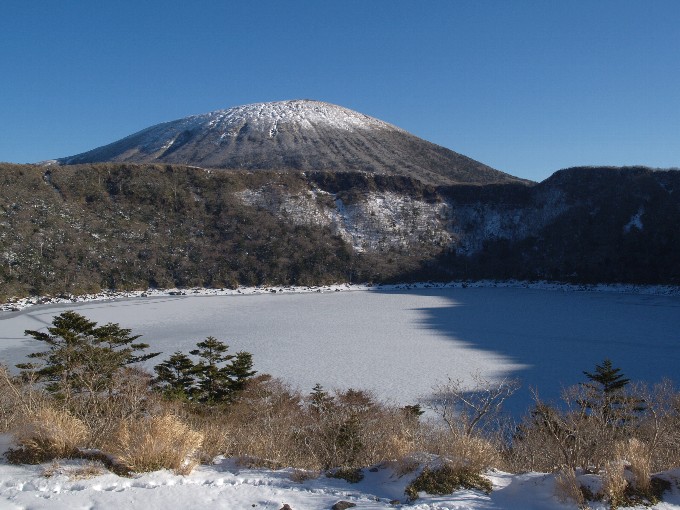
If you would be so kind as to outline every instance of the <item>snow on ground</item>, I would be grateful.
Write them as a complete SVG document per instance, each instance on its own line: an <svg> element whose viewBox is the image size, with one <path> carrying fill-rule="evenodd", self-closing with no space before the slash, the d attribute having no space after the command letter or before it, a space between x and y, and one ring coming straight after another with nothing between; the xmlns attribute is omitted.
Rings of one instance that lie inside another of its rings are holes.
<svg viewBox="0 0 680 510"><path fill-rule="evenodd" d="M530 406L529 386L538 387L543 398L556 400L562 387L583 381L582 373L608 357L631 379L658 382L663 376L678 380L680 315L680 293L674 288L593 287L588 290L606 290L610 292L563 292L577 288L542 284L487 284L442 286L426 284L412 286L295 288L241 289L233 291L183 291L189 295L148 293L147 297L36 306L17 312L0 313L0 359L13 366L39 347L23 335L24 330L47 328L54 315L71 308L100 323L116 322L138 334L163 356L148 362L148 369L177 350L187 352L209 334L230 344L232 351L245 350L253 353L256 370L279 377L307 393L317 382L330 389L368 389L380 399L409 405L431 394L433 386L451 377L469 381L476 371L487 378L520 377L524 388L507 403L517 417ZM334 292L341 289L363 289L359 292Z"/></svg>
<svg viewBox="0 0 680 510"><path fill-rule="evenodd" d="M217 458L211 466L200 466L187 476L178 476L166 470L124 478L108 472L88 478L78 478L77 473L82 461L64 460L57 465L17 466L0 463L0 508L10 510L67 510L82 508L94 510L115 508L153 510L179 509L280 510L285 503L295 510L325 510L342 500L353 503L358 510L373 510L395 508L418 510L556 510L577 509L574 503L560 502L554 492L554 475L537 473L513 475L492 470L485 475L494 483L490 495L474 490L462 490L446 496L432 496L422 493L420 498L410 503L404 495L405 486L413 479L414 474L399 476L387 465L363 470L364 479L356 484L323 476L301 482L293 482L294 470L243 469L232 459ZM665 501L651 508L658 510L680 510L680 495L677 487L680 471L664 473L665 478L674 481L672 492L665 495ZM608 505L599 502L589 505L594 510L604 510Z"/></svg>

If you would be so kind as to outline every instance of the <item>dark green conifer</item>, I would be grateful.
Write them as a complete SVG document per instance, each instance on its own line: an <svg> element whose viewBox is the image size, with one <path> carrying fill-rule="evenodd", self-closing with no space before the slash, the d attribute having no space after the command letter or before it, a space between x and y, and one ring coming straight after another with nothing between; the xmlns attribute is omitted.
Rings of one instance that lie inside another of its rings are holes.
<svg viewBox="0 0 680 510"><path fill-rule="evenodd" d="M644 402L627 394L626 387L631 381L623 375L620 368L615 368L611 360L605 359L600 365L596 365L594 372L583 372L590 381L582 384L586 392L585 397L578 402L581 407L591 413L596 413L604 421L605 425L611 426L620 425L633 419L637 413L644 409Z"/></svg>
<svg viewBox="0 0 680 510"><path fill-rule="evenodd" d="M324 390L322 384L317 383L312 390L309 396L309 400L311 408L316 412L321 413L328 411L332 407L334 403L334 399L329 393Z"/></svg>
<svg viewBox="0 0 680 510"><path fill-rule="evenodd" d="M203 402L214 403L222 401L227 397L230 392L231 381L229 371L221 364L234 358L233 355L226 354L228 350L228 345L209 335L204 341L197 343L197 349L190 351L191 354L199 357L199 361L195 366L194 372L198 380L197 385L198 400Z"/></svg>
<svg viewBox="0 0 680 510"><path fill-rule="evenodd" d="M592 383L597 383L601 385L598 389L603 393L608 394L622 390L631 381L621 374L621 368L614 368L610 359L605 359L601 365L596 365L595 372L583 372ZM589 384L591 386L595 385Z"/></svg>
<svg viewBox="0 0 680 510"><path fill-rule="evenodd" d="M48 350L29 354L29 358L40 361L36 363L26 363L17 365L25 377L34 377L47 383L45 388L60 398L66 398L79 393L87 393L91 395L110 389L117 371L127 365L152 358L159 353L140 353L149 347L144 343L134 343L140 335L131 335L131 330L122 328L117 324L110 323L98 327L96 323L73 311L67 311L55 317L47 331L26 330L25 334L48 345Z"/></svg>
<svg viewBox="0 0 680 510"><path fill-rule="evenodd" d="M168 359L155 367L154 368L157 375L156 382L163 390L166 396L183 400L190 399L194 389L194 376L195 366L191 359L184 353L177 351Z"/></svg>
<svg viewBox="0 0 680 510"><path fill-rule="evenodd" d="M253 365L252 354L244 351L240 351L236 355L233 361L225 367L227 373L230 380L230 391L233 392L241 391L244 387L248 379L249 379L258 372L252 370Z"/></svg>

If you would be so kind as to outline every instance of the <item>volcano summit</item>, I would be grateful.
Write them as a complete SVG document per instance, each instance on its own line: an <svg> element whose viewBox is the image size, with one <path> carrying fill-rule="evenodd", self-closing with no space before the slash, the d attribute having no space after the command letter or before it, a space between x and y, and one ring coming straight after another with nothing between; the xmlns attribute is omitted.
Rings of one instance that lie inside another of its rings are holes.
<svg viewBox="0 0 680 510"><path fill-rule="evenodd" d="M277 102L252 104L189 117L152 126L113 143L84 153L55 160L62 165L104 162L159 163L188 165L209 168L260 170L327 171L356 171L413 177L428 184L480 183L501 183L521 180L462 155L419 138L397 127L369 116L336 105L310 100L292 100Z"/></svg>

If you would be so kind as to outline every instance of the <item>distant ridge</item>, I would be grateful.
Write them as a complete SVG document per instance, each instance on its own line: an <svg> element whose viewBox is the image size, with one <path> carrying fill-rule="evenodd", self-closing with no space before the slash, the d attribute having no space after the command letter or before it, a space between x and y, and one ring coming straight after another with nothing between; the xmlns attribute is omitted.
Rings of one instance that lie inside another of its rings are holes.
<svg viewBox="0 0 680 510"><path fill-rule="evenodd" d="M76 155L55 160L60 165L106 162L157 163L178 164L214 168L258 170L332 171L356 171L412 177L429 184L446 184L465 183L482 184L524 181L455 152L424 140L388 123L343 107L313 100L292 100L278 102L251 104L189 117L152 126L113 143Z"/></svg>

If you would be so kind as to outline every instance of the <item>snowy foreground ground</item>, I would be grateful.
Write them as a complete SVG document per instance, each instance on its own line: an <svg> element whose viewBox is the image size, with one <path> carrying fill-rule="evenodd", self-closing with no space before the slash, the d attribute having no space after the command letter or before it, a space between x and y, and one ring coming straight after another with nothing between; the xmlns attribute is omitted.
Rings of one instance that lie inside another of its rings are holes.
<svg viewBox="0 0 680 510"><path fill-rule="evenodd" d="M464 490L445 496L423 495L411 503L404 497L404 489L414 475L397 476L391 468L382 466L364 470L365 478L355 485L342 480L320 477L299 483L292 481L293 470L241 469L233 460L217 458L212 466L200 466L188 476L177 476L166 470L124 479L108 472L93 477L81 478L77 474L82 465L75 461L63 461L57 466L46 464L38 466L11 466L0 462L0 508L10 510L134 509L147 510L187 509L280 510L285 503L293 510L327 510L340 501L352 502L358 510L397 508L427 510L461 509L478 510L548 510L577 509L574 503L560 502L554 492L554 475L534 473L516 475L493 471L486 474L493 484L493 491L488 495L478 491ZM658 510L680 509L680 491L677 487L680 471L663 473L673 486L672 493L665 493L665 501L654 506ZM609 508L600 502L589 505L594 510Z"/></svg>
<svg viewBox="0 0 680 510"><path fill-rule="evenodd" d="M351 289L363 292L335 292L346 287L314 289L244 289L225 292L189 291L187 296L159 292L107 302L111 295L100 295L98 301L52 303L34 307L27 301L15 303L0 313L0 360L11 365L20 361L37 347L23 336L23 329L44 329L56 314L71 308L101 323L113 321L144 335L143 339L166 356L179 349L185 351L209 334L228 341L234 350L252 351L258 371L271 373L304 390L319 382L330 388L371 388L379 398L410 403L427 396L433 385L449 376L465 378L475 370L490 378L517 376L527 385L537 385L544 394L556 396L561 386L580 382L583 371L609 356L632 379L655 381L664 376L676 379L680 358L680 295L676 289L611 287L581 289L561 286L487 285L411 286ZM13 466L0 459L0 509L263 509L324 510L343 500L354 504L358 510L387 508L492 510L575 509L576 505L559 501L554 493L554 475L535 473L513 475L494 471L486 473L495 488L490 495L466 489L447 496L424 496L413 502L406 501L403 490L416 474L398 476L389 465L364 470L365 479L356 485L324 476L296 483L293 470L245 469L231 459L217 458L213 465L200 466L187 477L163 471L125 478L107 472L82 478L82 461L62 461L55 465ZM656 509L680 509L680 470L662 474L673 486ZM521 395L514 405L516 413L526 408L528 401ZM11 439L0 435L0 451L7 447ZM592 509L607 509L606 503L590 503Z"/></svg>

